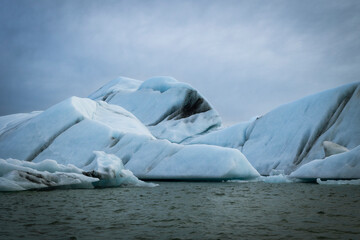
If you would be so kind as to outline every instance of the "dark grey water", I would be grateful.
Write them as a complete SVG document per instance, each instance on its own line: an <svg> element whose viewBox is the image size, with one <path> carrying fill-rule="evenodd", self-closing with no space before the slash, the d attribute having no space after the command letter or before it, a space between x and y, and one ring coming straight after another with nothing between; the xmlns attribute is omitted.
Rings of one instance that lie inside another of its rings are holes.
<svg viewBox="0 0 360 240"><path fill-rule="evenodd" d="M260 182L248 183L200 183L178 182L159 182L160 186L153 188L120 188L85 190L32 191L12 193L0 193L0 239L191 239L353 239L360 239L360 186L340 186L297 183L287 184L272 184Z"/></svg>

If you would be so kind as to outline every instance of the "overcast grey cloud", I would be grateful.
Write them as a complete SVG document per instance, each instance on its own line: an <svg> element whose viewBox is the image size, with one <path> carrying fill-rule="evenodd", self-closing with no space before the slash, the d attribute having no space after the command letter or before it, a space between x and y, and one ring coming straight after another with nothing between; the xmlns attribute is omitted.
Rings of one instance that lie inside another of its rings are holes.
<svg viewBox="0 0 360 240"><path fill-rule="evenodd" d="M263 114L280 105L319 91L360 80L360 1L318 1L165 1L38 1L1 0L0 5L0 115L44 109L72 95L85 97L107 82L119 76L125 76L143 80L153 76L168 75L189 83L199 90L219 112L226 123L246 120L253 116Z"/></svg>

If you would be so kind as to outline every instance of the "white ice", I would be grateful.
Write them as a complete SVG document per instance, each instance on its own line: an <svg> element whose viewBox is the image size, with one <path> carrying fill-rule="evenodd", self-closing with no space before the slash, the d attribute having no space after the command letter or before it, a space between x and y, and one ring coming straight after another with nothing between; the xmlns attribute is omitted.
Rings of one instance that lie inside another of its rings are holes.
<svg viewBox="0 0 360 240"><path fill-rule="evenodd" d="M260 176L257 178L249 180L231 180L231 182L237 182L241 183L250 182L256 182L275 183L287 183L302 182L302 180L300 179L289 177L289 176L284 174L284 171L280 170L272 170L269 176Z"/></svg>
<svg viewBox="0 0 360 240"><path fill-rule="evenodd" d="M103 100L109 103L121 106L132 113L146 125L155 137L162 139L167 139L172 142L179 143L192 136L205 133L211 129L221 126L221 120L218 114L209 104L204 97L199 94L195 89L188 84L179 82L173 78L169 77L155 77L142 82L126 78L120 78L111 82L90 95L90 98L96 100Z"/></svg>
<svg viewBox="0 0 360 240"><path fill-rule="evenodd" d="M53 160L45 160L39 163L35 163L13 159L0 159L0 191L16 191L23 190L44 188L66 186L80 188L93 188L92 182L98 181L98 179L83 175L81 170L72 165L62 165Z"/></svg>
<svg viewBox="0 0 360 240"><path fill-rule="evenodd" d="M95 186L111 186L120 184L132 179L136 176L145 179L210 179L214 180L231 179L247 179L259 176L258 172L249 163L244 155L237 150L233 149L207 145L184 145L172 143L167 140L156 139L144 125L132 114L119 106L108 104L102 101L95 101L85 98L72 97L56 105L45 111L25 120L21 124L9 129L0 136L0 157L5 158L15 158L26 162L39 163L53 158L58 164L66 165L71 164L85 172L85 176L96 177L100 179ZM121 170L124 162L126 170Z"/></svg>
<svg viewBox="0 0 360 240"><path fill-rule="evenodd" d="M101 181L94 183L95 186L100 187L118 186L125 185L145 186L152 187L157 186L157 184L150 183L144 182L140 180L129 170L125 168L121 159L116 156L112 154L107 154L101 151L94 151L95 157L93 161L82 169L91 175L92 174L98 176Z"/></svg>
<svg viewBox="0 0 360 240"><path fill-rule="evenodd" d="M54 160L47 159L37 163L24 161L13 159L0 159L0 191L16 191L32 189L49 188L82 188L105 187L113 187L126 185L130 186L153 187L157 184L143 182L133 175L133 173L125 168L121 160L116 156L97 151L94 159L91 164L83 169L81 169L71 164L64 165L58 163Z"/></svg>
<svg viewBox="0 0 360 240"><path fill-rule="evenodd" d="M318 159L310 162L302 166L294 172L290 174L291 177L307 179L314 179L318 178L327 179L355 179L360 178L360 146L357 147L349 151L330 156L323 159Z"/></svg>
<svg viewBox="0 0 360 240"><path fill-rule="evenodd" d="M325 157L329 157L329 156L345 152L349 151L350 150L345 147L340 145L332 142L330 141L324 141L323 144L325 155Z"/></svg>
<svg viewBox="0 0 360 240"><path fill-rule="evenodd" d="M229 127L220 129L200 136L195 136L184 143L191 144L204 144L221 146L225 147L234 148L241 150L244 144L248 138L255 121L258 118L254 118L247 122L239 123Z"/></svg>
<svg viewBox="0 0 360 240"><path fill-rule="evenodd" d="M18 126L22 123L26 122L26 120L30 119L35 116L41 113L41 111L34 111L36 112L26 113L22 113L9 115L3 116L0 117L0 136L5 133L5 132Z"/></svg>
<svg viewBox="0 0 360 240"><path fill-rule="evenodd" d="M283 105L272 111L252 121L239 124L191 139L186 143L201 143L236 148L242 151L252 165L263 175L268 175L274 169L283 170L285 174L289 174L301 166L317 159L322 159L329 155L339 153L356 147L360 145L360 84L357 82L312 95L288 104Z"/></svg>
<svg viewBox="0 0 360 240"><path fill-rule="evenodd" d="M318 184L325 185L360 185L360 179L352 180L322 180L319 178L318 177L316 181Z"/></svg>

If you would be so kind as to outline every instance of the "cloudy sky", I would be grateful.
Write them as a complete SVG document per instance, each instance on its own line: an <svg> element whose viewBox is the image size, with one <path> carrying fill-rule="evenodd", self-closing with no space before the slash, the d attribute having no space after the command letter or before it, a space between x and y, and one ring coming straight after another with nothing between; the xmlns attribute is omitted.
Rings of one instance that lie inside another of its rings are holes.
<svg viewBox="0 0 360 240"><path fill-rule="evenodd" d="M0 115L44 109L70 96L86 96L117 76L125 76L141 80L160 75L167 75L188 83L199 90L220 113L225 123L231 123L249 119L254 116L263 114L280 105L313 93L360 80L360 1L305 0L267 1L219 1L149 1L91 1L69 0L37 1L0 0Z"/></svg>

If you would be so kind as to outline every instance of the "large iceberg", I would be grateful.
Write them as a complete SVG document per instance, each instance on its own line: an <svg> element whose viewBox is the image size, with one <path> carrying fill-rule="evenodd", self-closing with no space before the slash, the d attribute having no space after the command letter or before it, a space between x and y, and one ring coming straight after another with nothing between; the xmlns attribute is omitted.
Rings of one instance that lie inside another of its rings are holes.
<svg viewBox="0 0 360 240"><path fill-rule="evenodd" d="M169 77L157 77L149 79L143 82L127 78L121 77L112 81L90 95L89 98L96 100L101 100L111 104L119 105L135 115L140 121L146 125L154 136L160 139L166 139L172 142L180 143L190 137L206 133L210 130L217 128L221 125L221 120L218 114L211 106L201 94L188 84L179 82L173 78Z"/></svg>
<svg viewBox="0 0 360 240"><path fill-rule="evenodd" d="M126 78L119 78L110 82L86 98L71 97L42 112L17 114L0 117L0 190L23 190L36 188L73 187L99 187L120 186L126 184L141 186L154 186L139 180L248 180L281 181L292 182L294 178L309 179L351 179L360 178L360 83L355 83L319 93L282 106L266 114L227 128L222 128L220 117L207 101L191 86L169 77L158 77L142 81ZM259 178L260 174L272 176L269 178Z"/></svg>
<svg viewBox="0 0 360 240"><path fill-rule="evenodd" d="M237 148L243 153L254 167L263 175L269 175L273 169L282 170L287 174L316 159L323 159L333 152L342 152L354 149L360 145L360 83L357 82L315 94L282 106L262 116L255 118L248 122L239 124L191 139L188 144L210 144L227 147ZM360 155L355 153L348 153L330 170L330 161L326 161L327 169L327 178L360 178L360 174L355 174L351 171L343 171L340 175L335 168L341 164L346 165L347 156L352 156L353 162L360 162ZM316 178L323 176L317 164L318 171L311 171L311 176ZM309 169L315 164L303 169Z"/></svg>
<svg viewBox="0 0 360 240"><path fill-rule="evenodd" d="M243 154L239 150L208 145L183 145L155 138L148 129L132 114L121 107L101 101L96 101L86 98L72 97L54 106L43 112L34 113L30 115L13 115L0 118L1 127L0 144L0 157L4 159L18 159L12 160L12 164L21 166L26 162L39 164L50 159L63 166L71 165L81 170L81 174L87 177L96 178L101 181L100 186L117 186L123 182L123 178L118 178L123 165L136 176L142 179L167 179L200 180L247 179L259 176L258 172L254 169ZM11 160L2 160L0 168L4 167ZM9 180L8 173L4 173L2 181ZM89 181L83 177L75 181ZM58 180L60 186L65 181ZM72 175L80 173L75 171Z"/></svg>

